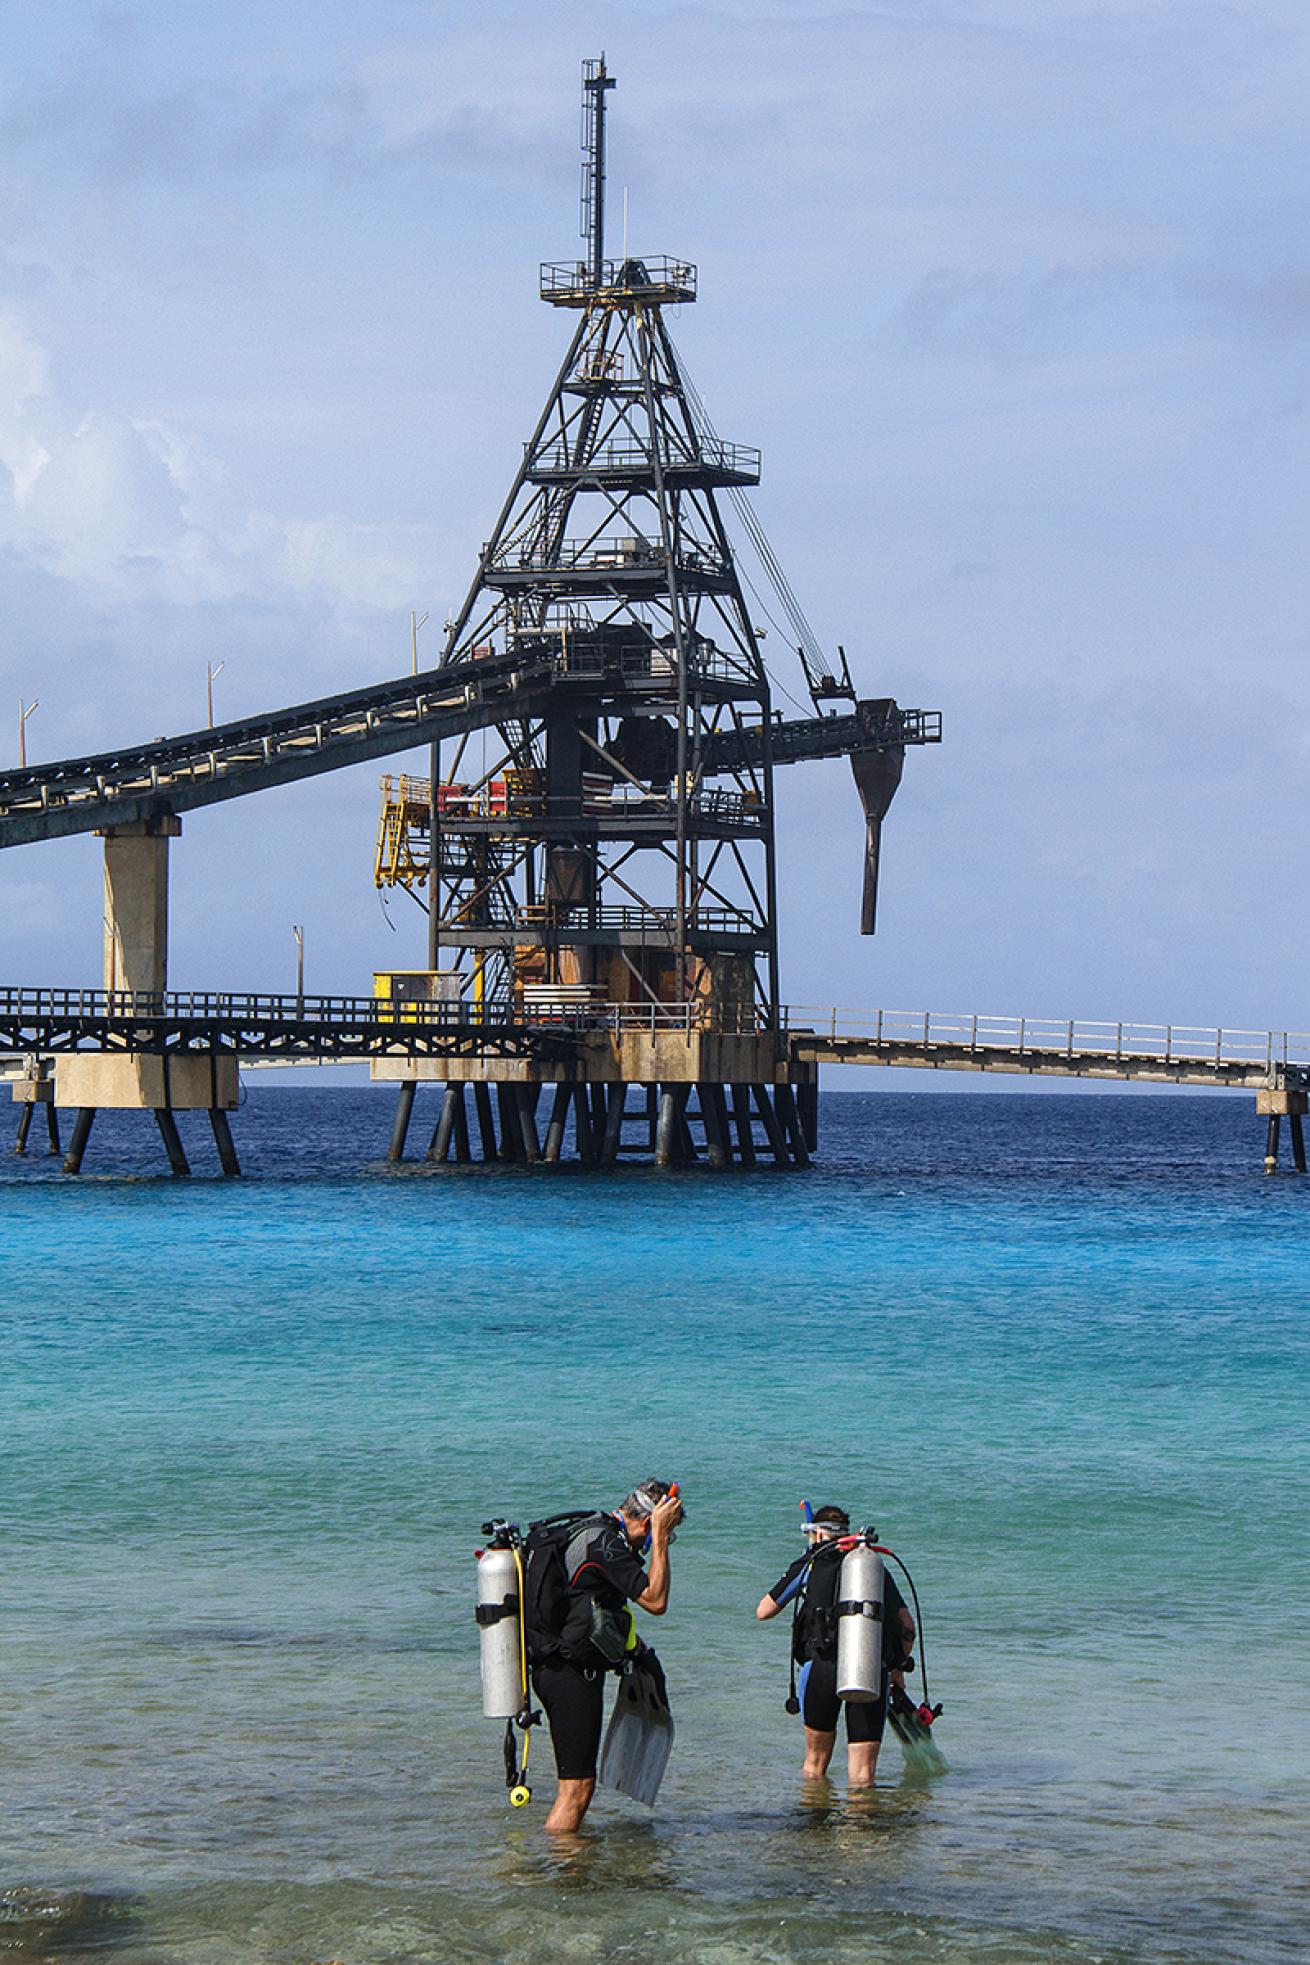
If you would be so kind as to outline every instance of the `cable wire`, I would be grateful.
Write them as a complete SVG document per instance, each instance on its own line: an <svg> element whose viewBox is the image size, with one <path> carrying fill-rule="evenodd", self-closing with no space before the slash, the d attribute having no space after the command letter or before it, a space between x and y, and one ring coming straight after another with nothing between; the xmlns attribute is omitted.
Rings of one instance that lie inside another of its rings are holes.
<svg viewBox="0 0 1310 1965"><path fill-rule="evenodd" d="M820 645L752 506L740 486L729 486L728 492L744 528L806 660L821 674L827 667ZM699 435L720 441L705 404L678 351L670 339L679 380ZM759 594L747 577L747 583L758 600Z"/></svg>

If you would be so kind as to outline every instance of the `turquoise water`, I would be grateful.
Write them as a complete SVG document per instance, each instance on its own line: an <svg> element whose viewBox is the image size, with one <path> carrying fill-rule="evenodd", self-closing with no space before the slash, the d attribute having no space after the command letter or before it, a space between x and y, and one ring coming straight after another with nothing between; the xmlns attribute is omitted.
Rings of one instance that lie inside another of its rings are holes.
<svg viewBox="0 0 1310 1965"><path fill-rule="evenodd" d="M0 1955L113 1958L127 1965L536 1960L1274 1961L1304 1956L1310 1772L1307 1610L1307 1183L1260 1174L1261 1135L1247 1100L853 1096L825 1099L823 1163L807 1175L384 1168L384 1095L257 1088L238 1119L246 1181L156 1179L160 1148L137 1116L99 1123L80 1184L59 1179L44 1156L0 1167L3 1590L0 1641ZM552 1851L541 1832L546 1778L526 1816L505 1808L497 1726L480 1719L470 1557L484 1516L609 1500L650 1471L681 1479L691 1514L674 1551L674 1607L655 1634L668 1669L679 1740L656 1816L602 1796L580 1850ZM801 1794L798 1725L784 1714L786 1633L753 1623L753 1604L794 1552L800 1495L844 1500L907 1556L919 1586L948 1775L927 1787L906 1779L890 1737L871 1802ZM44 1923L18 1889L69 1894Z"/></svg>

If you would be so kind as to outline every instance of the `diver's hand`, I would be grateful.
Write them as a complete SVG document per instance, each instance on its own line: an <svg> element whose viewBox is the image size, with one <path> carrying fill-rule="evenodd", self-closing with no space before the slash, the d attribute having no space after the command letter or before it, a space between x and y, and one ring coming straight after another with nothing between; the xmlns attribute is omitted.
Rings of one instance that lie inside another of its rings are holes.
<svg viewBox="0 0 1310 1965"><path fill-rule="evenodd" d="M677 1496L669 1495L657 1503L650 1519L650 1531L653 1544L667 1544L670 1533L682 1519L683 1511L681 1500Z"/></svg>

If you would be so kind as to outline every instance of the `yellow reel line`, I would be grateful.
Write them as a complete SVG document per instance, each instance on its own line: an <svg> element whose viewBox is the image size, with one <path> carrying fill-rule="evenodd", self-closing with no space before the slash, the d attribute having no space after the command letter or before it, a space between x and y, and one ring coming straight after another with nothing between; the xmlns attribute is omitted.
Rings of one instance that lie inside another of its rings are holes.
<svg viewBox="0 0 1310 1965"><path fill-rule="evenodd" d="M524 1705L528 1702L529 1688L525 1616L526 1600L525 1573L521 1550L516 1546L513 1551L516 1570L519 1604L520 1676ZM531 1728L526 1726L523 1730L523 1749L518 1782L509 1789L509 1802L514 1809L525 1806L531 1801L532 1791L527 1782L527 1775L531 1736Z"/></svg>

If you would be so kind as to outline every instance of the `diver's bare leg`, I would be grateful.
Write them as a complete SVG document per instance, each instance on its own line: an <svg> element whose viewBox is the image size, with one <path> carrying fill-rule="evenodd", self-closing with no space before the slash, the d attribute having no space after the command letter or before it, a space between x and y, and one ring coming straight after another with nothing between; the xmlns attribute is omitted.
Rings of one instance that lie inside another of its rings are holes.
<svg viewBox="0 0 1310 1965"><path fill-rule="evenodd" d="M851 1789L872 1787L875 1783L875 1775L880 1742L848 1742L848 1784Z"/></svg>
<svg viewBox="0 0 1310 1965"><path fill-rule="evenodd" d="M595 1777L583 1779L561 1779L558 1784L557 1795L544 1825L546 1831L554 1833L569 1833L578 1829L594 1796L596 1784Z"/></svg>
<svg viewBox="0 0 1310 1965"><path fill-rule="evenodd" d="M805 1730L806 1751L803 1766L803 1777L809 1779L819 1779L826 1775L835 1747L836 1733L816 1730L806 1725Z"/></svg>

